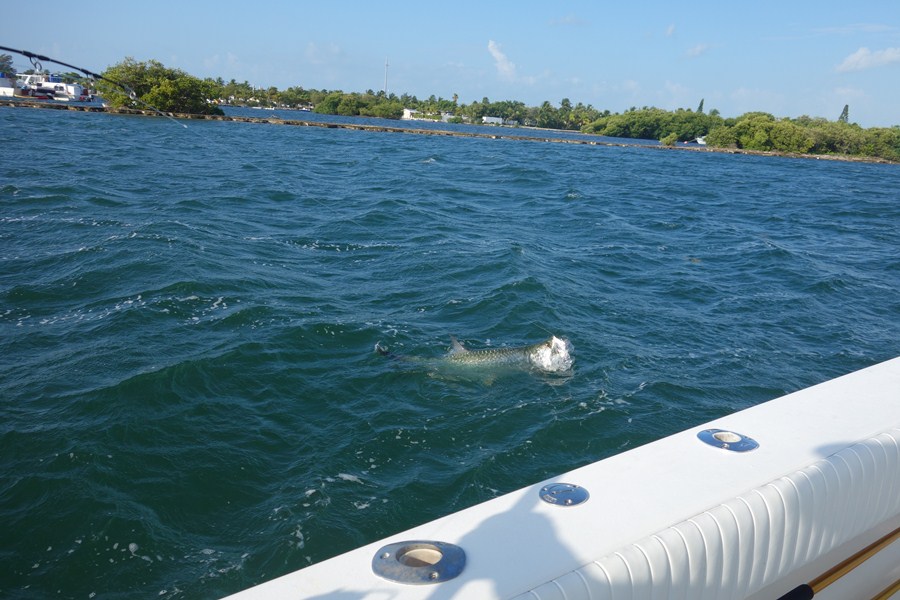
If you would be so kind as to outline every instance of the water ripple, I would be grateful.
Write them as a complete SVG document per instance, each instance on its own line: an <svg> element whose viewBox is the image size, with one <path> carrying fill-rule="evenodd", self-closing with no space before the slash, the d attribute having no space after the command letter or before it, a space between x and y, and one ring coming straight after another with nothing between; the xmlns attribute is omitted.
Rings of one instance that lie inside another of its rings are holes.
<svg viewBox="0 0 900 600"><path fill-rule="evenodd" d="M0 193L0 390L5 403L0 432L0 463L9 483L0 490L0 516L8 528L0 549L8 568L0 583L4 596L218 597L446 513L725 414L899 354L900 210L895 200L900 176L894 167L537 143L199 122L184 130L164 120L4 108L0 129L53 133L54 147L21 146L3 163ZM372 351L379 340L399 354L435 359L448 351L452 334L479 348L538 342L553 333L574 344L575 367L566 378L520 372L501 377L456 377L396 363Z"/></svg>

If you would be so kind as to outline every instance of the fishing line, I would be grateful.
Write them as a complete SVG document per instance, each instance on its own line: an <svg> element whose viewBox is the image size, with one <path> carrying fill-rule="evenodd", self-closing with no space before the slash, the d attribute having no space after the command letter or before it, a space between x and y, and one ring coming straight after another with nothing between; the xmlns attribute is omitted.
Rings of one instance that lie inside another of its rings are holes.
<svg viewBox="0 0 900 600"><path fill-rule="evenodd" d="M166 118L187 129L187 125L178 121L174 118L139 98L134 89L122 83L89 70L42 55L34 53L29 51L0 46L0 50L19 54L29 59L35 71L39 72L43 72L41 61L54 63L80 72L93 81L97 79L105 81L118 87L125 91L130 99L148 108L157 114Z"/></svg>

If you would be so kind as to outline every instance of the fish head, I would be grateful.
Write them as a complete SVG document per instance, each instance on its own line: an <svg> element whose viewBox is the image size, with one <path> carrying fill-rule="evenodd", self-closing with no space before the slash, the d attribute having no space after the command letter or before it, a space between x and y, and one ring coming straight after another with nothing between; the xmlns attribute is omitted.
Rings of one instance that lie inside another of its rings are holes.
<svg viewBox="0 0 900 600"><path fill-rule="evenodd" d="M529 359L531 363L536 369L547 372L563 372L571 370L574 360L571 354L572 346L568 340L553 336L544 342L535 346L530 354Z"/></svg>

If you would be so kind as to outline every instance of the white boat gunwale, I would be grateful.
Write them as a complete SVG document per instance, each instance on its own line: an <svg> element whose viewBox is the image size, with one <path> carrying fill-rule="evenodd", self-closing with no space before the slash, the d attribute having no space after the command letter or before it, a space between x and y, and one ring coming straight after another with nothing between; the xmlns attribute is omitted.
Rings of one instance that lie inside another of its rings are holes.
<svg viewBox="0 0 900 600"><path fill-rule="evenodd" d="M653 570L668 569L670 591L693 593L685 597L774 598L813 578L900 525L900 357L758 405L597 462L419 526L230 596L232 600L283 598L485 598L597 598L602 578L622 560L632 585L645 593L655 585ZM373 556L381 546L406 540L435 540L460 546L466 553L466 567L457 578L435 585L406 585L387 581L371 572ZM873 593L900 568L900 544L887 546L879 560L888 562L875 573L876 559L822 593L825 600L848 585L869 585ZM555 481L576 484L590 492L590 500L576 507L556 507L540 500L539 489ZM697 434L712 428L739 433L760 443L752 452L734 453L701 442ZM646 555L647 573L638 572L641 552ZM723 530L720 541L713 540L715 528ZM722 515L735 515L730 526ZM802 548L815 543L812 554Z"/></svg>

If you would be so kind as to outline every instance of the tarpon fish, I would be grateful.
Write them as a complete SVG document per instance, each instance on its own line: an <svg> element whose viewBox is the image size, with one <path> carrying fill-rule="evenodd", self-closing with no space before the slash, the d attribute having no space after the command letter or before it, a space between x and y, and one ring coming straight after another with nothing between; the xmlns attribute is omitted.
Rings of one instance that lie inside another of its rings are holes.
<svg viewBox="0 0 900 600"><path fill-rule="evenodd" d="M552 335L548 340L527 346L490 348L470 350L464 347L455 337L451 337L452 345L450 352L444 357L431 362L435 366L448 365L457 365L461 367L489 368L496 367L511 367L528 369L548 373L557 373L570 371L574 361L571 355L572 345L566 340ZM378 342L374 349L384 356L395 356Z"/></svg>

